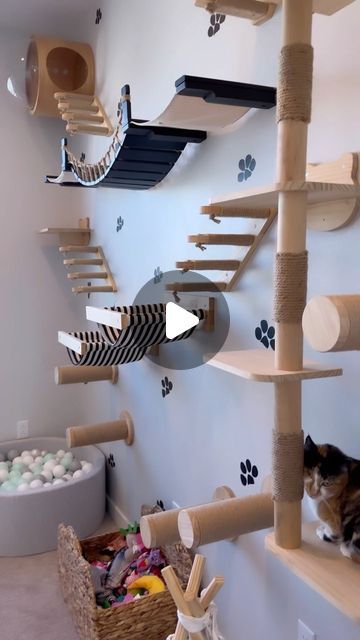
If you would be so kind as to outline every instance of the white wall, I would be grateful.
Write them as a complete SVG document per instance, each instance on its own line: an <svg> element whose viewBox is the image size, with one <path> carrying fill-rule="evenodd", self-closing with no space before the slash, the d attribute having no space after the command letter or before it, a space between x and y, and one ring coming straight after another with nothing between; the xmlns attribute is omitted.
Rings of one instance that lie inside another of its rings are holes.
<svg viewBox="0 0 360 640"><path fill-rule="evenodd" d="M4 330L11 331L13 343L21 328L31 335L31 343L23 337L14 362L10 359L15 350L5 345L6 361L12 368L12 380L2 371L1 388L4 393L7 423L13 423L19 407L43 420L45 394L51 429L55 430L56 417L61 415L61 422L98 421L116 417L121 409L128 408L134 417L137 438L131 450L120 442L102 447L115 456L116 468L109 470L111 499L130 520L137 516L142 502L162 498L168 507L173 499L183 506L208 501L216 485L229 484L239 496L258 491L263 478L269 473L273 401L272 386L247 382L207 366L191 371L166 371L146 360L122 367L116 388L104 383L69 392L65 404L63 392L51 386L50 370L54 363L67 359L56 345L55 329L72 328L77 313L79 328L86 327L84 301L73 300L54 249L43 250L44 241L34 236L36 228L60 220L66 203L74 208L67 216L90 213L98 242L102 242L120 289L117 295L93 296L92 304L130 303L141 286L152 277L155 267L172 270L176 260L199 256L186 242L187 233L218 231L197 210L214 195L271 182L275 169L276 131L274 111L249 113L234 134L211 138L193 150L158 188L145 192L107 190L69 191L41 186L40 177L54 162L54 135L49 135L46 123L31 121L32 129L22 111L10 112L6 134L7 150L12 147L15 135L30 147L35 139L41 144L22 190L4 180L4 232L10 236L5 249L12 255L21 248L24 259L16 278L3 276L7 306L15 305L11 324L3 318ZM138 0L108 0L102 4L103 18L97 27L87 16L88 36L96 53L99 93L113 117L122 85L130 82L134 118L151 118L161 111L173 93L174 81L184 73L272 85L276 83L280 30L280 15L259 29L234 18L227 18L218 35L208 38L209 17L189 0L145 2ZM359 639L359 629L265 553L262 533L244 537L236 543L223 542L204 548L209 576L223 572L226 585L217 599L222 631L227 640L295 640L298 616L316 631L319 640ZM357 28L360 17L360 6L358 1L334 18L314 17L315 69L313 119L309 134L309 160L332 160L343 152L360 150L360 131L358 124L360 55ZM304 429L317 440L335 442L349 453L360 457L358 430L358 358L357 354L321 355L322 362L339 362L345 366L344 378L304 384ZM231 314L231 326L226 348L257 348L254 330L261 319L272 320L272 270L275 241L274 228L235 291L227 296ZM308 233L310 256L309 297L317 293L354 292L358 290L358 240L360 225L358 218L351 226L331 234ZM238 160L250 152L258 162L254 173L244 187L237 182ZM260 472L253 487L241 486L239 463L248 457ZM83 140L89 158L97 158L107 141ZM161 394L161 379L167 374L173 383L173 391L164 399ZM223 223L225 231L243 231L241 221ZM8 209L16 196L16 215L8 216ZM124 228L116 233L116 219L123 216ZM28 151L22 162L24 172L29 170ZM46 308L46 316L40 319L39 308ZM38 344L39 336L45 334L46 342ZM27 313L21 323L19 311ZM41 354L35 366L35 354Z"/></svg>

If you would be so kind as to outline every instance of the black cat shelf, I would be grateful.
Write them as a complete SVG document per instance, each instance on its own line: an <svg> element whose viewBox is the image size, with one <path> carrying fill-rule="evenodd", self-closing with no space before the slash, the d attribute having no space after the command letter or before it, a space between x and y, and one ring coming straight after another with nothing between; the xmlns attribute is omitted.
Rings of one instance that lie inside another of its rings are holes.
<svg viewBox="0 0 360 640"><path fill-rule="evenodd" d="M190 76L184 75L175 82L176 93L166 109L153 121L133 119L131 113L130 89L128 84L122 88L120 106L120 121L108 151L100 161L94 164L87 164L77 159L68 148L66 139L61 140L61 172L59 176L46 176L45 182L65 186L100 186L116 188L143 190L149 189L160 183L170 171L175 164L188 143L202 143L209 133L228 130L252 108L269 109L276 105L276 89L271 87Z"/></svg>

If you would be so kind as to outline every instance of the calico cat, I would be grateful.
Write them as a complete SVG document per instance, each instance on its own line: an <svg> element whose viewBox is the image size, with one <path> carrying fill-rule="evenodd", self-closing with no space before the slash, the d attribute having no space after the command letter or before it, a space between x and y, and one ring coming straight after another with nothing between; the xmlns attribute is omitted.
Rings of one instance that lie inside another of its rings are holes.
<svg viewBox="0 0 360 640"><path fill-rule="evenodd" d="M317 515L323 524L317 528L317 534L322 540L339 544L342 553L356 562L360 562L360 461L345 455L341 450L330 444L315 444L308 435L305 442L304 457L304 481L306 493L315 501Z"/></svg>

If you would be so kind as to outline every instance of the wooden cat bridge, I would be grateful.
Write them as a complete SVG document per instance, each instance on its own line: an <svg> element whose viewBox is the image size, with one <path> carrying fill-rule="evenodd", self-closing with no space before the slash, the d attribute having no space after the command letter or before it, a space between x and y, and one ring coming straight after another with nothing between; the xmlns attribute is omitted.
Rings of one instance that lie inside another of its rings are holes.
<svg viewBox="0 0 360 640"><path fill-rule="evenodd" d="M112 274L101 246L90 246L91 230L89 227L89 218L83 218L79 220L79 226L74 228L44 228L39 231L40 234L54 234L58 236L59 244L59 252L64 255L63 263L68 270L67 277L70 281L84 280L88 281L86 285L79 285L71 287L73 294L101 292L99 293L116 292L117 288ZM92 284L92 280L99 280L105 284L97 285ZM97 267L89 272L83 268L90 266ZM70 267L81 267L81 270L70 270Z"/></svg>
<svg viewBox="0 0 360 640"><path fill-rule="evenodd" d="M176 268L186 271L214 271L223 272L226 277L221 280L211 281L187 282L183 279L167 285L168 289L175 292L202 291L211 289L226 292L232 291L243 274L277 216L278 210L278 194L285 185L277 184L236 193L212 199L212 204L201 207L200 214L209 216L210 221L218 225L229 219L236 219L246 222L248 229L248 233L203 233L188 236L188 241L203 253L209 246L218 248L220 253L226 247L238 248L243 254L237 259L220 258L212 259L189 259L176 262ZM343 227L351 221L359 209L359 200L360 170L359 153L346 153L334 162L307 165L306 174L307 182L295 181L286 183L287 191L304 191L307 197L307 228L319 231L330 231Z"/></svg>
<svg viewBox="0 0 360 640"><path fill-rule="evenodd" d="M105 156L98 163L90 164L78 160L68 148L65 138L61 143L61 172L59 176L46 176L45 182L67 186L100 186L116 188L144 190L154 187L163 180L175 164L188 143L200 143L207 138L207 132L218 131L234 124L251 108L270 109L276 104L276 92L274 88L257 85L210 79L184 75L175 82L176 94L164 112L153 121L132 119L129 84L122 87L120 107L120 121L114 133L112 142Z"/></svg>

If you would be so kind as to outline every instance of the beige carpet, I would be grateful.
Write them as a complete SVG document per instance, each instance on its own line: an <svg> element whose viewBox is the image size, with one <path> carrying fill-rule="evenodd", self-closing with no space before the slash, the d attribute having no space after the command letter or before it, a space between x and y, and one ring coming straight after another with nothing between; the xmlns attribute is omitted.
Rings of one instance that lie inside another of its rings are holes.
<svg viewBox="0 0 360 640"><path fill-rule="evenodd" d="M57 575L57 564L56 551L32 556L14 558L8 558L0 557L0 640L79 640L72 623L68 610L63 601ZM117 529L113 522L108 517L104 522L99 533Z"/></svg>

